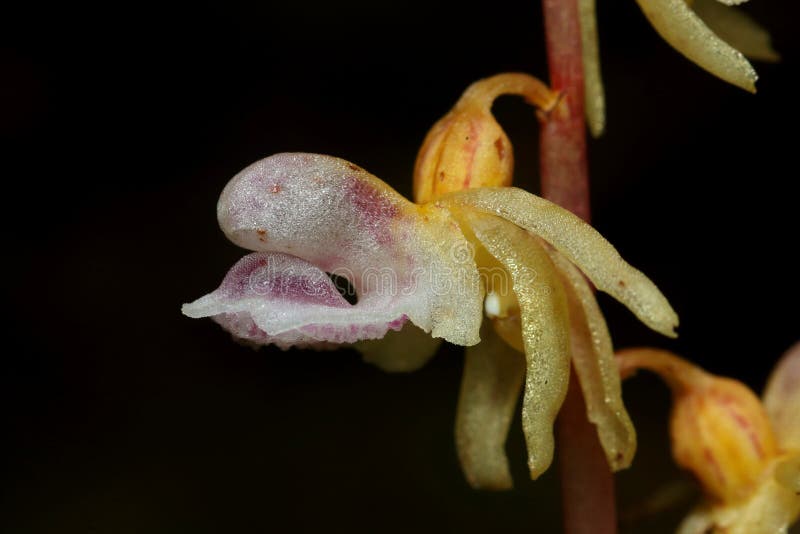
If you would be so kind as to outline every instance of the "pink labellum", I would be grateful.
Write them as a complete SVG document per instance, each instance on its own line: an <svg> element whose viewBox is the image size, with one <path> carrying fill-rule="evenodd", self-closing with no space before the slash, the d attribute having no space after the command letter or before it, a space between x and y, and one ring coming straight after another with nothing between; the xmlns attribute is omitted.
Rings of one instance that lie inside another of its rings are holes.
<svg viewBox="0 0 800 534"><path fill-rule="evenodd" d="M217 290L184 307L184 313L191 317L211 317L237 337L260 344L274 343L280 347L317 345L322 342L337 343L352 343L359 340L383 337L388 330L400 330L407 317L400 311L394 310L390 302L379 311L372 306L353 306L344 299L325 272L304 260L280 253L253 253L242 258L229 272Z"/></svg>
<svg viewBox="0 0 800 534"><path fill-rule="evenodd" d="M399 330L408 319L431 335L464 345L477 343L482 309L482 295L477 269L471 255L461 253L470 247L445 208L422 208L407 201L383 182L351 163L332 157L308 154L278 154L251 165L232 179L221 194L217 209L220 226L230 241L256 252L242 259L229 272L219 289L182 308L187 317L212 317L235 336L259 344L275 344L281 347L347 343L383 337L389 330ZM338 291L328 272L347 279L357 295L357 302L351 305Z"/></svg>

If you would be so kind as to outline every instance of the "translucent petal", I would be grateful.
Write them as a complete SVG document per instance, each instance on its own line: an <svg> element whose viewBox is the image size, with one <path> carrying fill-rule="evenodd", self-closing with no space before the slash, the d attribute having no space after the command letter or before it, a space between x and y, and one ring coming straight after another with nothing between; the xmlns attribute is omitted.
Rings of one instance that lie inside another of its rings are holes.
<svg viewBox="0 0 800 534"><path fill-rule="evenodd" d="M742 10L721 5L718 0L695 0L692 7L695 12L717 36L750 59L771 62L780 61L780 55L773 49L769 32Z"/></svg>
<svg viewBox="0 0 800 534"><path fill-rule="evenodd" d="M552 461L554 447L553 424L566 394L570 367L568 310L563 288L551 260L535 238L520 228L500 218L470 210L464 210L458 215L470 227L477 239L511 274L514 292L520 304L522 331L527 363L522 415L523 428L528 448L528 464L532 478L536 478L548 468Z"/></svg>
<svg viewBox="0 0 800 534"><path fill-rule="evenodd" d="M358 303L345 314L346 308L331 308L323 323L345 325L353 313L392 315L396 319L404 315L423 330L457 344L468 345L478 343L484 296L471 248L447 210L433 206L420 207L409 202L380 180L355 165L333 157L309 154L278 154L255 163L234 177L223 190L217 209L221 229L235 243L250 250L288 255L301 259L319 272L333 273L348 279L358 295ZM217 308L206 306L212 301L202 299L183 310L194 317L213 314ZM265 314L277 311L262 302ZM281 332L265 330L269 337ZM353 336L346 336L347 342L354 342ZM297 322L294 329L305 326Z"/></svg>
<svg viewBox="0 0 800 534"><path fill-rule="evenodd" d="M522 386L526 368L524 356L504 342L493 330L489 322L484 322L481 333L482 342L467 349L456 418L455 434L458 456L465 475L472 488L497 490L511 488L513 484L504 447Z"/></svg>
<svg viewBox="0 0 800 534"><path fill-rule="evenodd" d="M742 54L714 34L687 4L685 0L637 0L640 7L656 31L675 49L702 68L720 78L747 91L755 92L756 72Z"/></svg>
<svg viewBox="0 0 800 534"><path fill-rule="evenodd" d="M351 343L361 339L381 338L389 330L399 330L408 318L405 310L409 306L401 299L368 299L353 307L344 299L325 272L312 264L296 257L278 253L254 253L246 256L234 265L217 290L183 307L183 313L191 318L212 317L236 337L258 344L275 344L284 349L293 346L319 346L323 343Z"/></svg>
<svg viewBox="0 0 800 534"><path fill-rule="evenodd" d="M800 451L800 341L786 352L774 369L767 383L763 397L764 406L773 424L779 444L783 449Z"/></svg>
<svg viewBox="0 0 800 534"><path fill-rule="evenodd" d="M622 399L621 382L614 356L610 335L603 316L591 288L581 272L557 251L551 251L551 258L561 274L566 290L570 315L572 364L576 372L586 403L588 420L595 425L609 464L614 471L629 467L636 450L636 433Z"/></svg>
<svg viewBox="0 0 800 534"><path fill-rule="evenodd" d="M667 336L675 337L674 329L678 324L678 317L656 286L643 274L625 262L611 244L589 225L568 211L548 201L517 188L483 188L452 193L433 203L448 207L469 207L500 216L530 231L548 242L577 266L599 290L606 292L628 307L638 318L651 328Z"/></svg>
<svg viewBox="0 0 800 534"><path fill-rule="evenodd" d="M599 43L596 18L595 0L579 0L579 6L585 93L585 112L588 126L593 137L599 137L603 132L605 125L605 98L601 72L599 49Z"/></svg>
<svg viewBox="0 0 800 534"><path fill-rule="evenodd" d="M383 338L379 339L361 341L355 344L354 348L362 354L364 361L372 364L387 372L411 372L423 367L435 354L441 344L441 339L434 338L412 324L406 324L401 331L389 331Z"/></svg>

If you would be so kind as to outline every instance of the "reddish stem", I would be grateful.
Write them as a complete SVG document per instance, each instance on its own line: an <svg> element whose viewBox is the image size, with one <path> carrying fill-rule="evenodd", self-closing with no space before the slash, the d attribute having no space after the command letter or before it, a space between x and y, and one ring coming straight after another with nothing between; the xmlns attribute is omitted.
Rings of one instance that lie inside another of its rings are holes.
<svg viewBox="0 0 800 534"><path fill-rule="evenodd" d="M617 532L617 524L614 488L614 480L603 451L598 441L596 429L587 419L583 394L573 372L571 376L569 389L564 403L560 411L557 424L558 436L558 459L561 484L564 530L565 534L609 534Z"/></svg>
<svg viewBox="0 0 800 534"><path fill-rule="evenodd" d="M561 102L542 122L540 138L541 176L542 195L588 221L590 217L590 206L584 119L584 89L580 25L577 0L543 0L547 53L551 89L562 94Z"/></svg>
<svg viewBox="0 0 800 534"><path fill-rule="evenodd" d="M547 53L551 87L562 95L559 105L542 120L540 136L541 180L542 195L588 221L590 217L590 204L584 117L584 87L580 25L577 0L543 0ZM587 419L584 399L573 371L567 396L558 418L558 452L563 504L564 530L565 534L611 534L617 531L616 512L613 477L598 439L595 427Z"/></svg>

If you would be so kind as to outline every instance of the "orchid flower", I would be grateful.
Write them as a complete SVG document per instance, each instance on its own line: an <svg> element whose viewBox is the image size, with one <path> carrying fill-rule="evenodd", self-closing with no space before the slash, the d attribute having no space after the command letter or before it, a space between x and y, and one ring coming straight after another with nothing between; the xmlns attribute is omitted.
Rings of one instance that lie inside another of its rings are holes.
<svg viewBox="0 0 800 534"><path fill-rule="evenodd" d="M492 101L501 93L520 94L545 113L559 100L542 82L523 74L504 74L472 84L453 110L430 131L418 158L414 179L417 204L405 199L386 184L357 165L330 156L298 153L274 155L248 166L226 185L217 204L218 221L225 235L236 244L253 252L234 265L217 290L183 307L183 313L192 318L211 317L237 338L259 345L326 348L354 342L366 359L388 370L410 370L421 366L435 352L438 338L468 348L457 417L456 442L468 481L475 487L504 488L512 485L503 447L518 396L524 388L522 416L531 476L535 478L550 465L553 454L553 423L566 392L572 359L609 462L614 469L629 465L635 449L635 433L621 399L620 384L608 331L588 281L626 305L646 326L671 337L679 320L667 301L650 280L624 261L610 243L581 219L542 198L510 186L513 157L510 142L491 114ZM328 274L346 277L358 295L353 305L340 295Z"/></svg>
<svg viewBox="0 0 800 534"><path fill-rule="evenodd" d="M780 57L772 48L768 32L750 17L733 6L748 0L636 0L642 11L657 33L680 53L705 70L731 84L754 93L757 74L745 57L765 61L777 61ZM595 138L602 133L605 123L605 99L600 69L598 40L595 7L595 0L580 0L579 5L580 10L585 88L585 112L590 131Z"/></svg>
<svg viewBox="0 0 800 534"><path fill-rule="evenodd" d="M706 497L703 503L691 512L678 529L679 534L723 533L730 534L772 534L785 531L800 516L800 342L782 358L773 372L761 401L745 385L735 380L712 375L669 352L652 349L628 349L617 354L621 372L626 375L639 368L655 371L672 389L673 401L670 428L673 454L676 463L694 473L702 486Z"/></svg>

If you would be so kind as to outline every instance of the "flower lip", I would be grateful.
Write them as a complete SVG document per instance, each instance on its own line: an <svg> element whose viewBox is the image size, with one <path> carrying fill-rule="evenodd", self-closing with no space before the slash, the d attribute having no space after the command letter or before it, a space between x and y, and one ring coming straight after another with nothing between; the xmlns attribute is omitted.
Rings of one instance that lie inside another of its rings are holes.
<svg viewBox="0 0 800 534"><path fill-rule="evenodd" d="M368 298L360 307L347 302L324 271L303 259L279 253L252 253L239 260L228 273L217 290L183 307L183 314L195 318L211 316L239 338L262 343L274 343L285 348L291 345L308 345L322 342L335 343L350 343L363 339L382 337L389 330L399 330L408 317L394 305L399 302L379 297Z"/></svg>
<svg viewBox="0 0 800 534"><path fill-rule="evenodd" d="M456 253L468 244L446 209L420 207L410 203L383 182L357 166L334 157L310 154L278 154L257 162L236 175L226 186L217 205L219 223L226 236L238 245L257 252L236 265L218 290L184 307L184 313L193 317L212 316L235 335L261 344L274 343L283 346L321 341L339 344L382 337L389 329L399 329L407 319L427 332L457 344L477 344L483 300L476 266L471 257L462 258ZM352 306L340 295L326 273L346 277L358 295L358 302ZM267 262L265 268L274 270L261 285L252 283L255 261ZM322 291L311 299L296 289L311 288ZM450 312L457 304L463 309L463 317ZM289 269L279 276L275 270ZM327 294L325 303L317 300Z"/></svg>
<svg viewBox="0 0 800 534"><path fill-rule="evenodd" d="M226 276L219 289L222 295L232 299L245 298L249 295L256 296L264 296L269 295L277 300L289 300L301 303L316 304L338 308L350 306L336 289L329 277L320 269L298 258L280 254L257 253L246 256L233 267Z"/></svg>

